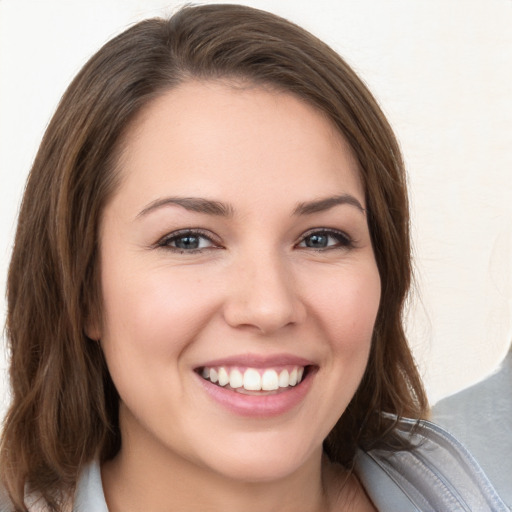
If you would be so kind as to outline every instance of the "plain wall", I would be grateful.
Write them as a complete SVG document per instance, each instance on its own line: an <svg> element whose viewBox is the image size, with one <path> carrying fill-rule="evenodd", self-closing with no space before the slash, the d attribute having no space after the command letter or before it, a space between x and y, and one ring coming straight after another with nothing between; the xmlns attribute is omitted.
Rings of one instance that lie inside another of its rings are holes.
<svg viewBox="0 0 512 512"><path fill-rule="evenodd" d="M432 403L491 374L505 354L512 339L512 0L431 0L427 2L404 0L252 0L243 3L275 12L304 26L334 47L360 74L380 102L401 142L409 173L417 287L411 298L407 328ZM68 83L88 58L108 39L142 17L170 14L178 3L154 0L0 0L0 287L3 291L17 214L26 177L47 123ZM5 359L0 365L0 412L7 399ZM0 302L0 319L6 315L3 293Z"/></svg>

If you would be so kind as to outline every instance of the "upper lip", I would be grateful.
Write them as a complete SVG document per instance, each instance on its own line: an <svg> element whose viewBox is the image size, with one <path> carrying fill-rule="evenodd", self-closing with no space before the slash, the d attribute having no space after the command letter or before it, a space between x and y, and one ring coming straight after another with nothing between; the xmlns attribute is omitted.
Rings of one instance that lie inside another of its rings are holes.
<svg viewBox="0 0 512 512"><path fill-rule="evenodd" d="M255 354L243 354L230 356L208 361L201 364L196 368L228 366L238 366L254 368L267 368L277 366L293 365L294 366L307 366L315 364L312 361L295 355L282 353L282 354L267 355Z"/></svg>

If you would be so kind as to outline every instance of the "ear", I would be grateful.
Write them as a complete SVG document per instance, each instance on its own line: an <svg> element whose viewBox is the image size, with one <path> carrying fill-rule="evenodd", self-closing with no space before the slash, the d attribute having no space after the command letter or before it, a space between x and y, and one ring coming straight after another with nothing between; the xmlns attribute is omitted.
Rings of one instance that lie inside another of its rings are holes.
<svg viewBox="0 0 512 512"><path fill-rule="evenodd" d="M90 328L86 327L85 332L85 334L90 340L98 342L101 338L101 335L98 329L94 328Z"/></svg>
<svg viewBox="0 0 512 512"><path fill-rule="evenodd" d="M100 341L102 334L101 323L98 317L98 315L91 312L87 316L85 323L84 332L86 336L90 339L94 341Z"/></svg>

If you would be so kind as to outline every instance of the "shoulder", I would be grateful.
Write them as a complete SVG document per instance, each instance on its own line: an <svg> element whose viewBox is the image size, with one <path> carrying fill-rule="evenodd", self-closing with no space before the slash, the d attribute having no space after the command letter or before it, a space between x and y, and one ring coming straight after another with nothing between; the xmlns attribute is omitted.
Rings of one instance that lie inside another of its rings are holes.
<svg viewBox="0 0 512 512"><path fill-rule="evenodd" d="M432 409L432 416L435 422L456 436L474 455L502 498L511 506L512 502L512 395L510 391L512 387L512 351L510 351L497 372L480 382L438 402Z"/></svg>
<svg viewBox="0 0 512 512"><path fill-rule="evenodd" d="M390 440L389 446L398 446L406 440L410 441L413 447L409 450L399 450L389 447L381 447L367 451L359 450L355 462L355 469L366 490L379 509L411 511L437 511L441 510L460 511L473 510L499 512L509 511L478 464L468 451L452 436L441 428L428 421L400 420L399 427Z"/></svg>
<svg viewBox="0 0 512 512"><path fill-rule="evenodd" d="M42 497L37 493L26 493L24 499L28 512L50 512L55 509L50 507ZM0 485L0 512L14 512L17 510L13 504L3 486ZM71 512L71 504L63 506L62 512Z"/></svg>
<svg viewBox="0 0 512 512"><path fill-rule="evenodd" d="M100 467L100 463L96 460L89 463L82 471L77 486L73 508L73 512L86 512L90 511L99 512L108 512L103 490Z"/></svg>
<svg viewBox="0 0 512 512"><path fill-rule="evenodd" d="M99 462L95 460L86 465L81 471L78 481L74 497L70 501L63 505L62 512L108 512L104 496ZM25 503L29 512L51 512L45 501L36 493L25 493ZM0 481L0 512L15 512L14 506Z"/></svg>
<svg viewBox="0 0 512 512"><path fill-rule="evenodd" d="M14 509L6 491L5 491L4 487L0 482L0 512L12 512Z"/></svg>

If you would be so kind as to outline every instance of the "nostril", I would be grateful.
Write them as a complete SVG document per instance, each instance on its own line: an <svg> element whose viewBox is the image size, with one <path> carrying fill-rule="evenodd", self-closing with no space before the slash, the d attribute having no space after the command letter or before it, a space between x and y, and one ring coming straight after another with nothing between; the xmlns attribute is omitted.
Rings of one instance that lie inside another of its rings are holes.
<svg viewBox="0 0 512 512"><path fill-rule="evenodd" d="M261 280L254 276L250 279L243 275L233 281L233 285L224 305L223 311L224 319L230 326L240 329L251 330L266 335L270 334L280 329L302 323L305 317L306 309L304 304L294 289L293 285L286 277L286 271L275 271L275 275L269 275L268 267L274 265L270 262L258 262L259 267L263 265L267 269L265 275L261 271Z"/></svg>

